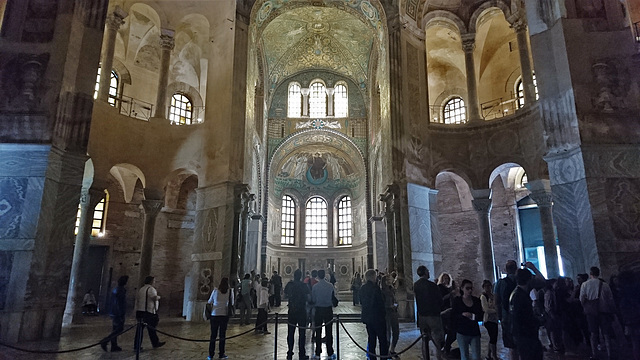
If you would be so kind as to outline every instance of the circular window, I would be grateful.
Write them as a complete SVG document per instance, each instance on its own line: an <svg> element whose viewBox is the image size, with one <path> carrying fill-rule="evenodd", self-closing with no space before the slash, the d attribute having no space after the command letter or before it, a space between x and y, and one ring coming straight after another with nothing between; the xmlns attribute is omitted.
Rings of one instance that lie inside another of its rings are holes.
<svg viewBox="0 0 640 360"><path fill-rule="evenodd" d="M291 275L293 270L292 271L292 266L288 265L286 267L285 265L284 271L286 275Z"/></svg>
<svg viewBox="0 0 640 360"><path fill-rule="evenodd" d="M343 275L347 275L348 273L348 269L346 265L342 265L340 268L340 274Z"/></svg>

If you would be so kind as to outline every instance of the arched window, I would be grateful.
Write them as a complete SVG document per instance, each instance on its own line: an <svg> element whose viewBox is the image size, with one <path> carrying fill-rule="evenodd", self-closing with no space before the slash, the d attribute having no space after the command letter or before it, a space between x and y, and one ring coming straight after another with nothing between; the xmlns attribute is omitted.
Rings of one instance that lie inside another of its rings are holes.
<svg viewBox="0 0 640 360"><path fill-rule="evenodd" d="M91 225L91 236L96 236L100 237L104 236L106 224L106 218L108 199L109 196L107 191L105 189L105 195L95 207L94 210L93 217ZM79 230L81 213L81 204L79 204L78 208L74 234L77 235Z"/></svg>
<svg viewBox="0 0 640 360"><path fill-rule="evenodd" d="M352 217L351 200L349 196L344 196L340 201L338 205L338 245L351 245L352 243L353 232L352 225Z"/></svg>
<svg viewBox="0 0 640 360"><path fill-rule="evenodd" d="M343 84L339 84L335 87L334 96L334 104L335 117L348 117L348 100L347 87Z"/></svg>
<svg viewBox="0 0 640 360"><path fill-rule="evenodd" d="M520 77L516 84L516 92L518 109L524 107L525 103L524 92L524 87L523 82L521 77ZM537 86L537 82L535 74L533 74L533 81L536 99L537 100L539 99L539 95Z"/></svg>
<svg viewBox="0 0 640 360"><path fill-rule="evenodd" d="M295 83L291 83L289 86L288 95L288 117L301 117L301 107L302 103L301 88L299 84Z"/></svg>
<svg viewBox="0 0 640 360"><path fill-rule="evenodd" d="M282 198L282 204L281 213L282 217L281 224L282 231L281 238L281 244L286 245L295 245L295 203L292 197L285 195Z"/></svg>
<svg viewBox="0 0 640 360"><path fill-rule="evenodd" d="M466 110L463 98L457 97L453 97L445 103L443 111L443 119L445 124L462 124L466 122Z"/></svg>
<svg viewBox="0 0 640 360"><path fill-rule="evenodd" d="M118 95L119 78L117 73L112 69L109 87L109 94L108 103L115 107ZM98 95L101 75L101 68L98 68L96 82L94 90L94 99L97 99Z"/></svg>
<svg viewBox="0 0 640 360"><path fill-rule="evenodd" d="M309 116L315 118L322 118L326 117L326 107L327 97L325 85L319 82L316 82L310 85L309 104Z"/></svg>
<svg viewBox="0 0 640 360"><path fill-rule="evenodd" d="M177 93L172 96L170 110L169 119L171 123L181 125L188 125L192 124L192 119L193 115L192 110L192 103L190 99L183 94Z"/></svg>
<svg viewBox="0 0 640 360"><path fill-rule="evenodd" d="M306 203L305 222L305 242L307 246L327 246L328 240L328 219L327 204L325 200L319 197L313 197Z"/></svg>

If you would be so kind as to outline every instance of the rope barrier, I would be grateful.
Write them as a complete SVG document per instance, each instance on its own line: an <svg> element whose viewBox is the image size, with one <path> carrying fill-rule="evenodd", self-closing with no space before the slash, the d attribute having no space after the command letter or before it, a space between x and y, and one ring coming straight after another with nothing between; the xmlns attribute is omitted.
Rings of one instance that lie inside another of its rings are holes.
<svg viewBox="0 0 640 360"><path fill-rule="evenodd" d="M342 322L340 322L340 324L343 329L346 333L352 342L360 349L365 352L365 354L371 357L379 358L384 359L390 358L393 356L391 355L380 355L373 353L370 352L366 349L359 345L348 331ZM422 338L422 336L420 336L412 343L406 348L401 351L397 352L394 356L398 356L402 354L407 351L418 343Z"/></svg>
<svg viewBox="0 0 640 360"><path fill-rule="evenodd" d="M324 327L332 324L337 321L336 320L335 318L327 322L323 324L325 325L321 325L313 327L301 326L293 324L287 321L287 323L285 323L289 326L292 326L298 329L310 330L314 330L314 331Z"/></svg>
<svg viewBox="0 0 640 360"><path fill-rule="evenodd" d="M111 339L121 335L129 331L138 325L131 325L128 329L124 330L116 335L110 336L96 343L78 348L71 349L65 350L59 350L55 351L51 350L35 350L27 349L15 346L0 342L0 346L2 346L13 349L18 351L30 353L49 354L58 354L75 352L85 350L99 345L104 342L110 341Z"/></svg>
<svg viewBox="0 0 640 360"><path fill-rule="evenodd" d="M145 322L144 326L146 326L157 332L166 336L180 340L194 342L210 342L210 339L193 339L182 337L164 332L153 327L148 325ZM250 329L235 335L223 338L226 340L228 340L245 335L251 332L256 330L260 327L268 323L270 319L268 318L265 322L261 323ZM221 340L219 337L217 341ZM269 316L272 317L274 316Z"/></svg>

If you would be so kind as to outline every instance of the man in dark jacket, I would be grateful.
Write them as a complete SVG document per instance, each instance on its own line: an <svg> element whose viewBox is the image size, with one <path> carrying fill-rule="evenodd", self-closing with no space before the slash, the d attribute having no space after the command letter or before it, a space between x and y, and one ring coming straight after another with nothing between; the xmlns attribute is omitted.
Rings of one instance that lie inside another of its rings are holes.
<svg viewBox="0 0 640 360"><path fill-rule="evenodd" d="M282 286L283 286L281 277L278 273L277 271L273 271L273 274L271 278L271 283L273 284L274 292L274 306L276 307L280 307L281 305L281 298Z"/></svg>
<svg viewBox="0 0 640 360"><path fill-rule="evenodd" d="M284 292L288 299L288 330L287 343L288 345L287 360L291 360L293 357L294 338L296 326L301 327L299 330L299 339L298 343L299 355L300 360L308 359L305 353L305 334L306 332L304 328L307 324L307 316L306 307L310 294L309 287L301 281L302 273L298 268L294 273L294 279L285 286Z"/></svg>
<svg viewBox="0 0 640 360"><path fill-rule="evenodd" d="M125 286L129 280L127 275L119 277L118 282L118 286L113 289L111 296L111 304L110 315L112 318L112 333L102 340L100 345L103 350L107 352L107 344L110 339L111 342L111 351L114 352L120 351L123 349L117 345L117 335L122 332L124 328L126 309L126 290Z"/></svg>
<svg viewBox="0 0 640 360"><path fill-rule="evenodd" d="M517 286L510 297L510 312L512 323L512 334L521 360L543 360L543 354L542 346L538 337L538 331L541 324L535 315L533 310L532 301L529 295L530 291L530 282L532 278L532 274L526 269L518 269L516 273Z"/></svg>
<svg viewBox="0 0 640 360"><path fill-rule="evenodd" d="M375 270L371 269L365 272L365 282L359 291L362 308L361 313L361 321L365 324L368 335L368 351L375 354L376 340L380 343L380 355L388 355L389 346L388 339L386 335L386 331L385 306L383 296L380 287L376 285L377 275Z"/></svg>
<svg viewBox="0 0 640 360"><path fill-rule="evenodd" d="M418 318L418 325L422 334L427 338L422 343L422 347L423 359L429 359L429 350L428 339L434 342L436 353L437 360L442 360L442 354L441 350L444 345L444 331L440 313L443 302L439 288L435 283L429 280L430 273L424 265L417 267L417 275L421 278L414 283L414 289Z"/></svg>

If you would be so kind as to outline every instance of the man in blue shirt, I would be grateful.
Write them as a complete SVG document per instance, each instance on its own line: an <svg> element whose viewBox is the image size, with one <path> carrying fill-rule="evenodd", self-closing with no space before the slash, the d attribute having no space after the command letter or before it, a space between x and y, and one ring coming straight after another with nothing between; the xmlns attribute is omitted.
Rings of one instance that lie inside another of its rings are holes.
<svg viewBox="0 0 640 360"><path fill-rule="evenodd" d="M118 286L112 290L110 315L112 318L112 332L105 338L101 342L101 348L105 351L107 351L107 346L109 339L111 342L111 351L114 352L120 351L123 349L117 345L117 335L121 333L124 329L126 309L126 290L125 286L129 280L127 275L119 277L118 282Z"/></svg>
<svg viewBox="0 0 640 360"><path fill-rule="evenodd" d="M330 283L325 280L325 270L318 270L318 282L312 287L312 302L315 308L315 315L314 319L315 325L318 327L315 332L316 346L314 359L320 359L320 355L322 352L322 325L325 324L324 328L325 328L327 352L329 359L334 359L337 357L334 353L333 345L332 328L331 324L325 325L333 319L333 303L332 299L334 295L334 288Z"/></svg>

